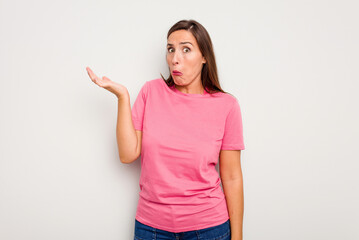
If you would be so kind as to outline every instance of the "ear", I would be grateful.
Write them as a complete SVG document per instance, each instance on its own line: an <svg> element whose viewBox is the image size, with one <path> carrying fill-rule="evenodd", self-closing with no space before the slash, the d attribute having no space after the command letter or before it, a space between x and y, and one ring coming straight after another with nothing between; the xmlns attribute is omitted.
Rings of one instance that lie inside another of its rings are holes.
<svg viewBox="0 0 359 240"><path fill-rule="evenodd" d="M205 65L206 61L206 60L203 56L202 59L202 63L204 63Z"/></svg>

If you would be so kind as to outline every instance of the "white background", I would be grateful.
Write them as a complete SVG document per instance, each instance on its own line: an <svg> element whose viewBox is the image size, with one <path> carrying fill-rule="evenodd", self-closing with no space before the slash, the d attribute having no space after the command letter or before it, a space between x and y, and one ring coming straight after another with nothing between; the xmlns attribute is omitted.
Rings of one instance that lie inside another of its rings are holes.
<svg viewBox="0 0 359 240"><path fill-rule="evenodd" d="M242 151L242 168L244 180L244 240L251 240L316 240L359 239L358 148L358 110L359 22L357 1L300 0L204 1L76 1L72 0L52 1L0 0L0 240L64 240L133 239L134 222L139 190L140 159L129 165L120 163L116 142L117 98L111 93L93 83L88 76L85 67L89 66L100 77L105 76L126 86L131 94L131 106L145 81L169 75L165 59L167 30L180 19L193 19L199 21L209 32L214 45L221 86L237 97L241 106L246 150Z"/></svg>

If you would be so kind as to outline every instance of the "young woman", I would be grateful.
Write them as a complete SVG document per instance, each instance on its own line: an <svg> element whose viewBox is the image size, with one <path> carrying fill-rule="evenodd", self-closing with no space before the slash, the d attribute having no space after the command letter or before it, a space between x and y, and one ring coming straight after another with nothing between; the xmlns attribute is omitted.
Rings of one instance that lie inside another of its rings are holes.
<svg viewBox="0 0 359 240"><path fill-rule="evenodd" d="M127 89L122 85L114 82L106 77L99 78L87 67L90 78L98 85L114 93L118 98L117 140L120 160L124 163L131 163L141 156L140 195L135 220L134 239L150 240L155 239L180 239L184 240L205 239L242 240L243 204L243 185L240 158L241 150L245 149L243 138L242 120L240 107L236 97L222 90L218 78L215 57L210 36L204 27L195 20L181 20L171 27L167 35L166 58L170 73L168 80L163 77L146 81L140 91L131 110L129 95ZM219 162L220 176L214 167ZM223 192L220 186L222 182Z"/></svg>

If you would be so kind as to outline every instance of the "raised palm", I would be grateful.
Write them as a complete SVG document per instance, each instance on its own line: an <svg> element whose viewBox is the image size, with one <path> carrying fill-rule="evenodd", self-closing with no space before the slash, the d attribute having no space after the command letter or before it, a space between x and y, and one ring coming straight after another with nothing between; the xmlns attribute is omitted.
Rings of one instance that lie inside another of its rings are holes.
<svg viewBox="0 0 359 240"><path fill-rule="evenodd" d="M92 81L99 86L108 90L116 95L117 97L122 96L127 93L127 91L126 87L121 84L113 82L113 81L108 78L104 76L101 78L99 77L95 74L93 72L89 67L86 67L87 72Z"/></svg>

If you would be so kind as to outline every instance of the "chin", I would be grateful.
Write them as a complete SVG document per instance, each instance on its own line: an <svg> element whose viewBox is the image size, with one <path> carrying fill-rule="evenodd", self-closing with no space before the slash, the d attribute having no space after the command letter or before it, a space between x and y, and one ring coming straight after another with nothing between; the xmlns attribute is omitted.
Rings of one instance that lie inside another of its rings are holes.
<svg viewBox="0 0 359 240"><path fill-rule="evenodd" d="M173 80L176 85L185 85L184 79L183 81L182 78L177 78L177 76L176 76L172 78L174 79Z"/></svg>

